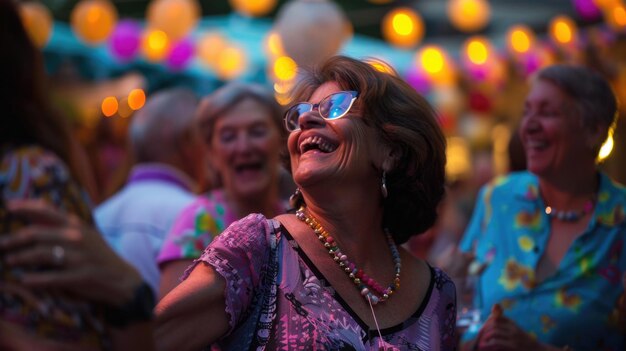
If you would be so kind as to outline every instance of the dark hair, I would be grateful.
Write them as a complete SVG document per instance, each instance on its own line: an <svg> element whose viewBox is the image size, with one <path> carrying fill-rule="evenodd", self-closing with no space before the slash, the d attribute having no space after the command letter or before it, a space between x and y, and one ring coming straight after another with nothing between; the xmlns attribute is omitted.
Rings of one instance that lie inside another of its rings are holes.
<svg viewBox="0 0 626 351"><path fill-rule="evenodd" d="M41 146L53 152L66 163L75 179L80 180L78 166L72 157L72 136L65 120L52 108L49 98L46 94L46 76L44 71L43 58L40 52L31 41L22 23L14 2L10 0L0 0L0 76L3 80L0 84L0 104L2 111L0 121L0 142L4 145L19 146L33 144Z"/></svg>
<svg viewBox="0 0 626 351"><path fill-rule="evenodd" d="M555 85L570 97L576 107L584 126L594 130L598 128L604 128L606 133L602 139L606 139L609 129L615 123L617 116L617 99L612 89L607 80L603 78L600 74L587 67L574 65L561 64L548 66L537 73L535 79L549 81ZM598 151L601 145L597 145L594 151Z"/></svg>
<svg viewBox="0 0 626 351"><path fill-rule="evenodd" d="M276 100L271 90L258 84L248 83L231 82L221 87L208 96L203 98L197 111L198 121L204 139L209 145L212 139L216 119L246 99L251 99L266 107L279 132L281 139L281 145L285 145L287 134L283 127L282 120L282 116L283 110Z"/></svg>
<svg viewBox="0 0 626 351"><path fill-rule="evenodd" d="M301 73L300 79L291 93L291 101L306 101L319 86L326 82L336 82L342 89L359 91L357 103L366 122L374 127L378 134L379 140L400 153L394 169L387 174L388 197L384 201L383 223L392 233L397 244L406 242L411 236L422 233L433 225L437 217L437 207L444 194L445 170L446 157L445 152L445 138L437 122L435 111L428 102L384 63L375 62L389 68L388 72L379 71L369 63L343 56L334 56L314 69L304 69ZM289 158L284 158L289 170Z"/></svg>

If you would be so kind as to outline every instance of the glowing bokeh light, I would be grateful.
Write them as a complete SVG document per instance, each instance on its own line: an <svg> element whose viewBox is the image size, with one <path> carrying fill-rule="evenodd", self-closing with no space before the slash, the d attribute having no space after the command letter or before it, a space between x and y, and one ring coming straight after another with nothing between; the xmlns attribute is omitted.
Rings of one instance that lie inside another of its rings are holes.
<svg viewBox="0 0 626 351"><path fill-rule="evenodd" d="M278 80L283 80L288 81L293 79L296 75L297 71L297 65L295 61L291 58L287 56L281 56L274 61L273 70L274 74Z"/></svg>
<svg viewBox="0 0 626 351"><path fill-rule="evenodd" d="M248 16L253 17L257 17L266 15L273 10L276 6L278 0L229 0L230 5L239 13Z"/></svg>
<svg viewBox="0 0 626 351"><path fill-rule="evenodd" d="M428 73L432 75L442 72L445 65L445 58L441 50L438 48L430 46L423 49L419 55L419 62L422 68Z"/></svg>
<svg viewBox="0 0 626 351"><path fill-rule="evenodd" d="M618 30L623 30L626 26L626 7L622 4L617 4L609 8L605 12L605 20L608 25L612 28Z"/></svg>
<svg viewBox="0 0 626 351"><path fill-rule="evenodd" d="M229 46L222 49L218 56L215 68L216 74L222 79L228 80L233 79L241 75L246 70L247 60L245 52L240 48L233 46Z"/></svg>
<svg viewBox="0 0 626 351"><path fill-rule="evenodd" d="M510 28L507 35L507 44L510 50L514 53L519 54L523 54L528 52L531 48L534 42L534 35L532 31L529 27L522 25L518 25Z"/></svg>
<svg viewBox="0 0 626 351"><path fill-rule="evenodd" d="M453 26L462 31L467 32L477 31L485 27L489 20L491 11L489 3L485 0L449 0L447 7L447 14Z"/></svg>
<svg viewBox="0 0 626 351"><path fill-rule="evenodd" d="M613 132L611 129L606 140L601 147L598 156L598 161L602 161L609 157L612 151L614 146Z"/></svg>
<svg viewBox="0 0 626 351"><path fill-rule="evenodd" d="M147 60L150 61L155 62L163 60L167 55L169 51L170 44L169 39L166 33L160 30L150 29L152 30L148 30L144 36L142 44L143 53Z"/></svg>
<svg viewBox="0 0 626 351"><path fill-rule="evenodd" d="M478 65L482 65L486 63L489 57L490 52L489 48L489 44L485 38L479 37L474 37L467 40L465 46L465 54L468 60L473 64Z"/></svg>
<svg viewBox="0 0 626 351"><path fill-rule="evenodd" d="M593 0L593 3L598 7L601 9L609 9L615 6L620 4L621 0Z"/></svg>
<svg viewBox="0 0 626 351"><path fill-rule="evenodd" d="M223 49L227 47L227 41L220 33L216 32L212 32L204 35L200 38L196 44L196 49L197 55L200 60L200 62L209 67L214 67L217 63L220 53Z"/></svg>
<svg viewBox="0 0 626 351"><path fill-rule="evenodd" d="M270 31L266 38L265 43L265 47L268 54L275 57L281 56L285 55L283 46L282 41L280 35L276 32Z"/></svg>
<svg viewBox="0 0 626 351"><path fill-rule="evenodd" d="M395 72L393 68L387 64L383 62L377 61L370 61L366 63L368 63L378 71L384 73L395 75Z"/></svg>
<svg viewBox="0 0 626 351"><path fill-rule="evenodd" d="M382 33L384 38L391 44L399 47L408 48L416 45L423 38L424 32L424 24L421 16L410 8L402 7L393 10L386 14L382 23Z"/></svg>
<svg viewBox="0 0 626 351"><path fill-rule="evenodd" d="M163 31L172 41L176 41L188 35L196 26L201 13L200 5L197 0L155 0L150 2L147 11L147 22L149 27L155 29Z"/></svg>
<svg viewBox="0 0 626 351"><path fill-rule="evenodd" d="M51 33L53 20L49 10L47 7L40 3L34 2L24 2L19 4L19 10L22 23L30 38L37 47L42 48L48 43Z"/></svg>
<svg viewBox="0 0 626 351"><path fill-rule="evenodd" d="M76 35L84 42L90 44L98 44L109 38L117 22L117 11L113 4L106 0L82 0L72 10L70 18L71 26Z"/></svg>
<svg viewBox="0 0 626 351"><path fill-rule="evenodd" d="M133 89L128 95L128 105L131 109L136 110L137 110L141 109L144 105L146 101L146 97L145 92L141 89L137 88L139 89Z"/></svg>
<svg viewBox="0 0 626 351"><path fill-rule="evenodd" d="M113 97L114 96L110 96L105 98L104 98L101 105L101 110L104 116L109 117L111 117L117 113L118 111L119 106L117 98Z"/></svg>
<svg viewBox="0 0 626 351"><path fill-rule="evenodd" d="M141 41L141 33L142 29L140 24L136 21L132 20L121 20L117 25L110 38L109 43L109 48L112 54L120 60L125 61L132 59L137 53L140 47Z"/></svg>
<svg viewBox="0 0 626 351"><path fill-rule="evenodd" d="M177 42L172 45L169 53L167 59L167 64L169 68L176 71L185 68L189 63L193 57L195 52L195 46L193 41L189 39L184 39Z"/></svg>
<svg viewBox="0 0 626 351"><path fill-rule="evenodd" d="M562 15L556 17L550 22L549 27L549 33L552 39L558 44L565 45L573 43L576 37L577 32L577 28L575 23L572 19L567 16Z"/></svg>

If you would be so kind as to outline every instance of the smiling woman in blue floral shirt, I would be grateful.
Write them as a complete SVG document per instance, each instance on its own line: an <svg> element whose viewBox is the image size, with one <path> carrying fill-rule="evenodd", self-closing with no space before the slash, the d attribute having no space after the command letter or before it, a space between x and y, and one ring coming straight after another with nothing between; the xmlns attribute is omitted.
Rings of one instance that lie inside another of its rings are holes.
<svg viewBox="0 0 626 351"><path fill-rule="evenodd" d="M614 120L617 102L608 84L596 74L584 68L571 66L552 66L540 72L527 98L520 133L525 148L528 170L497 179L482 189L474 215L461 244L462 251L473 251L478 261L488 265L480 277L475 300L481 304L483 325L479 332L466 332L464 346L482 350L546 350L559 349L590 350L622 350L626 347L623 325L624 303L619 301L624 292L622 278L626 271L626 189L597 170L596 154ZM502 314L489 312L496 303L501 307Z"/></svg>

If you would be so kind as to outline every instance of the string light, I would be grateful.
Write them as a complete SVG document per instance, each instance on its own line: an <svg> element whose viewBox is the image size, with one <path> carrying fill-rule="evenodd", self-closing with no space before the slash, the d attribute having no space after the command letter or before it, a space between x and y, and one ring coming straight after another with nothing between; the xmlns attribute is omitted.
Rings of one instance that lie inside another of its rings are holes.
<svg viewBox="0 0 626 351"><path fill-rule="evenodd" d="M119 106L117 98L113 97L114 96L110 96L105 98L104 98L101 105L101 110L104 116L109 117L111 117L117 113L118 111Z"/></svg>
<svg viewBox="0 0 626 351"><path fill-rule="evenodd" d="M144 105L146 100L146 96L144 91L141 89L133 89L128 95L128 106L133 110L137 110L141 109Z"/></svg>
<svg viewBox="0 0 626 351"><path fill-rule="evenodd" d="M424 24L421 16L411 9L405 7L401 7L393 10L386 14L382 22L382 33L384 38L391 44L399 47L408 48L414 46L423 38L424 32Z"/></svg>
<svg viewBox="0 0 626 351"><path fill-rule="evenodd" d="M557 43L563 45L569 44L573 42L576 36L576 32L577 28L575 23L569 16L561 15L556 17L550 22L549 27L549 33L552 39Z"/></svg>
<svg viewBox="0 0 626 351"><path fill-rule="evenodd" d="M287 56L281 56L275 60L273 67L273 71L276 78L280 80L289 81L293 79L296 75L297 71L297 65L295 61L291 58Z"/></svg>
<svg viewBox="0 0 626 351"><path fill-rule="evenodd" d="M524 54L528 52L531 48L534 42L534 36L532 31L529 27L522 25L518 25L510 28L507 34L507 44L509 48L513 53L520 54Z"/></svg>

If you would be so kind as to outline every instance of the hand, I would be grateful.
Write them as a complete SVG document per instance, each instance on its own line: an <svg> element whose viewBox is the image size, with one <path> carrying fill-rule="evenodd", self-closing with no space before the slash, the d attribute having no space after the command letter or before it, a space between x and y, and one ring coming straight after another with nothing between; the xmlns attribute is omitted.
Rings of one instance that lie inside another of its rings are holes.
<svg viewBox="0 0 626 351"><path fill-rule="evenodd" d="M504 316L502 308L499 304L495 304L492 308L491 313L481 329L478 335L475 349L483 351L505 351L538 350L548 350L552 349L550 346L541 344L540 342L533 338L510 319Z"/></svg>
<svg viewBox="0 0 626 351"><path fill-rule="evenodd" d="M132 299L134 291L142 282L142 278L136 270L113 251L94 228L82 222L77 216L59 211L42 200L15 200L7 203L8 210L14 215L26 219L29 224L10 234L0 236L0 250L7 265L14 267L26 268L20 278L20 283L28 287L58 289L91 301L103 303L114 306L119 306ZM27 269L38 266L37 270Z"/></svg>

